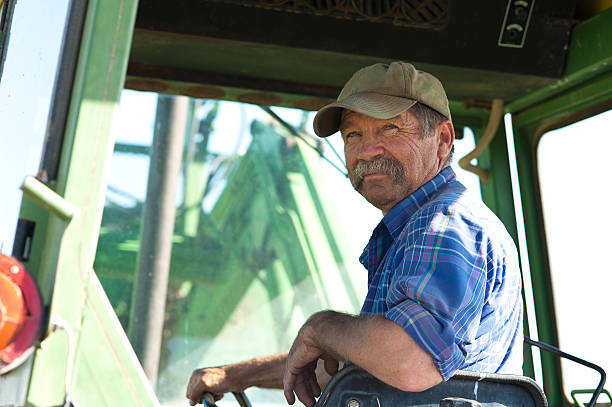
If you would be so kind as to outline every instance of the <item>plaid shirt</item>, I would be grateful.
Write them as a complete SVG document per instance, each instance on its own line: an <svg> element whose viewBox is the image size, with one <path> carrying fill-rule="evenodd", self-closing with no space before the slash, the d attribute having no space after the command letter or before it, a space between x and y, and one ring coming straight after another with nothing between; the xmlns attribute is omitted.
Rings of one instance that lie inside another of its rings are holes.
<svg viewBox="0 0 612 407"><path fill-rule="evenodd" d="M482 202L470 198L464 186L456 179L452 169L447 167L431 180L390 210L375 229L359 261L368 269L368 291L361 314L380 314L402 326L420 346L432 355L435 364L445 380L451 377L457 369L488 372L522 374L523 310L520 273L515 245L501 222Z"/></svg>

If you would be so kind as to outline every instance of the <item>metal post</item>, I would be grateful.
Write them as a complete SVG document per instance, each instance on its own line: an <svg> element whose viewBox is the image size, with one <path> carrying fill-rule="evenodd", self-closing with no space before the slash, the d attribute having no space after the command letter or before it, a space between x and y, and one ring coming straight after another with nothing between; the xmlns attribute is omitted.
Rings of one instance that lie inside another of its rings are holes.
<svg viewBox="0 0 612 407"><path fill-rule="evenodd" d="M145 206L141 231L141 242L137 270L137 278L132 297L133 301L129 329L130 340L152 385L156 385L164 317L176 206L176 192L184 143L188 105L188 97L172 97L159 95L158 100Z"/></svg>

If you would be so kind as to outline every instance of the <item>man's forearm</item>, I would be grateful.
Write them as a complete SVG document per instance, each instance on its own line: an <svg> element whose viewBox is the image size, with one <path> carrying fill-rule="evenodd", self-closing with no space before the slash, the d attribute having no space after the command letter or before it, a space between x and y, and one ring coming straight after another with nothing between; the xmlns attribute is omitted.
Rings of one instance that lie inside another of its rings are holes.
<svg viewBox="0 0 612 407"><path fill-rule="evenodd" d="M233 391L242 391L249 387L255 386L264 388L281 389L283 388L282 378L287 358L287 353L278 354L255 358L234 364L228 365L225 368L227 379Z"/></svg>
<svg viewBox="0 0 612 407"><path fill-rule="evenodd" d="M424 351L402 327L380 315L374 316L355 316L329 311L323 311L312 316L304 327L304 335L311 338L315 346L338 359L355 364L359 366L381 380L393 386L404 390L419 391L426 389L440 382L442 378L434 364L431 355Z"/></svg>
<svg viewBox="0 0 612 407"><path fill-rule="evenodd" d="M252 386L281 389L283 388L283 374L287 360L287 352L268 356L260 357L237 363L215 367L197 369L193 372L187 385L186 396L192 406L201 402L202 396L206 393L211 393L216 400L220 399L227 392L240 392Z"/></svg>

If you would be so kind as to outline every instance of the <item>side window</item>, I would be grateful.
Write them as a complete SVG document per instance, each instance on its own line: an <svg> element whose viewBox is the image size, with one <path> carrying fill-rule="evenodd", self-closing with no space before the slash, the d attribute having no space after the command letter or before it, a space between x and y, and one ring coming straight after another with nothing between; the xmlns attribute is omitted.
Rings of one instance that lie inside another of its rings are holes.
<svg viewBox="0 0 612 407"><path fill-rule="evenodd" d="M62 42L62 34L67 17L68 1L62 0L55 2L34 2L28 1L16 2L0 1L0 90L0 149L6 155L1 164L0 190L9 192L2 198L2 215L0 219L0 252L11 254L15 230L21 205L21 194L17 193L26 175L36 175L40 164L50 108L52 103L53 89ZM32 27L45 27L45 30L33 30Z"/></svg>
<svg viewBox="0 0 612 407"><path fill-rule="evenodd" d="M313 114L293 109L273 108L274 112L301 134L303 139L294 136L268 113L258 106L213 100L189 99L187 110L175 117L185 128L182 162L174 191L176 206L167 298L153 298L152 302L165 302L157 378L154 387L162 405L183 405L187 380L194 368L222 364L287 350L301 325L310 314L326 308L358 313L366 290L367 275L358 262L359 254L381 215L354 191L342 172L343 164L327 145L309 134ZM155 128L168 126L159 115L158 99L171 97L124 90L113 132L116 139L98 248L94 267L128 335L134 337L134 299L141 287L136 287L140 251L145 250L143 217L147 199L158 200L159 196L147 196L147 183L157 176L149 173ZM254 403L286 404L282 392L251 389L247 392ZM158 221L147 215L146 222Z"/></svg>
<svg viewBox="0 0 612 407"><path fill-rule="evenodd" d="M610 291L612 287L612 265L606 255L610 250L612 220L607 207L611 198L609 175L609 155L612 150L612 138L609 133L612 122L612 110L544 134L538 146L537 154L543 211L560 345L561 349L599 365L608 372L612 371L612 354L609 349L612 326L607 319L610 308ZM570 398L570 391L578 389L594 389L599 381L599 374L592 370L563 359L562 370L565 390Z"/></svg>
<svg viewBox="0 0 612 407"><path fill-rule="evenodd" d="M382 214L354 191L345 175L342 141L338 133L323 141L311 134L313 113L294 109L272 108L285 125L257 105L189 98L187 110L175 118L185 126L183 154L174 194L176 206L167 298L153 298L153 302L165 302L157 376L154 387L163 406L183 405L186 382L194 368L229 363L249 358L288 350L299 328L312 313L328 308L359 313L367 286L367 273L357 260ZM150 168L155 129L168 126L159 115L159 100L170 96L125 90L123 94L113 132L116 141L111 165L99 243L94 267L127 333L134 338L134 299L141 287L136 287L140 250L144 250L143 222L157 222L150 216L143 218L147 199L158 200L159 196L147 196L147 182L153 182ZM286 405L282 391L253 389L247 392L253 403ZM457 141L458 157L474 147L473 136ZM301 135L297 138L286 123Z"/></svg>

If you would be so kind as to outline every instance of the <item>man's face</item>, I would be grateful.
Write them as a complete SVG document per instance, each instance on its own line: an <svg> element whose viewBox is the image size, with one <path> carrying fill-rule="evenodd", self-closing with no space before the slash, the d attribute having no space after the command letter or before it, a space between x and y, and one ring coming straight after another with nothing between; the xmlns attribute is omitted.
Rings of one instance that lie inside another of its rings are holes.
<svg viewBox="0 0 612 407"><path fill-rule="evenodd" d="M438 156L439 136L422 137L419 123L416 117L408 111L390 119L384 120L376 119L345 109L342 114L340 129L344 142L345 158L352 186L373 205L386 213L394 206L436 175L442 167L441 161Z"/></svg>

